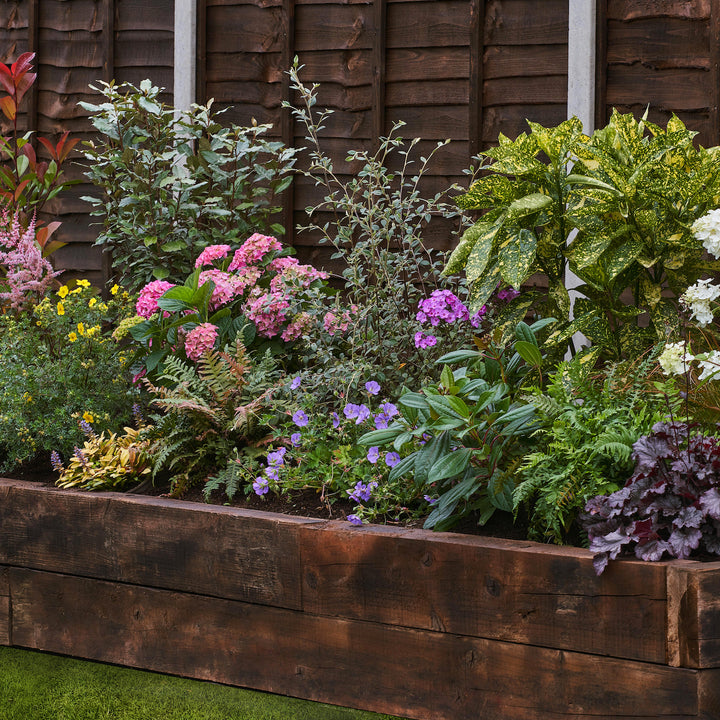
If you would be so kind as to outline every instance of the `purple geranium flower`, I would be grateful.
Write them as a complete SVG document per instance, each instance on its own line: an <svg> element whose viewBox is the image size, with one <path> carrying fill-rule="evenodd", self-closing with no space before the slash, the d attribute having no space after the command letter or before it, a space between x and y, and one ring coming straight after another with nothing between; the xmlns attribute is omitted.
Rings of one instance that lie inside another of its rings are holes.
<svg viewBox="0 0 720 720"><path fill-rule="evenodd" d="M396 452L391 451L386 454L385 458L385 462L388 467L392 468L400 462L400 455Z"/></svg>
<svg viewBox="0 0 720 720"><path fill-rule="evenodd" d="M294 414L292 419L296 426L300 427L304 427L308 425L309 420L307 414L302 410L297 410Z"/></svg>
<svg viewBox="0 0 720 720"><path fill-rule="evenodd" d="M380 391L380 386L375 380L365 383L365 388L367 392L371 395L377 395Z"/></svg>
<svg viewBox="0 0 720 720"><path fill-rule="evenodd" d="M376 463L379 458L379 446L373 446L369 448L367 455L367 460L372 463Z"/></svg>
<svg viewBox="0 0 720 720"><path fill-rule="evenodd" d="M376 429L380 430L381 429L387 429L389 422L389 417L383 413L380 413L374 417L374 421Z"/></svg>
<svg viewBox="0 0 720 720"><path fill-rule="evenodd" d="M293 433L290 437L291 442L294 447L298 447L301 443L301 437L302 437L300 432L295 432L297 433Z"/></svg>
<svg viewBox="0 0 720 720"><path fill-rule="evenodd" d="M362 519L355 514L352 514L347 516L347 521L354 525L362 525Z"/></svg>
<svg viewBox="0 0 720 720"><path fill-rule="evenodd" d="M340 420L339 416L337 412L333 411L331 415L333 419L333 427L337 429L338 428L340 424Z"/></svg>
<svg viewBox="0 0 720 720"><path fill-rule="evenodd" d="M290 386L291 389L294 390L301 386L301 378L302 377L298 376L293 379L293 380Z"/></svg>
<svg viewBox="0 0 720 720"><path fill-rule="evenodd" d="M269 489L269 483L267 478L257 477L253 485L253 490L259 497L267 493Z"/></svg>
<svg viewBox="0 0 720 720"><path fill-rule="evenodd" d="M389 418L391 418L399 414L397 407L392 403L389 402L381 404L380 408L383 413Z"/></svg>

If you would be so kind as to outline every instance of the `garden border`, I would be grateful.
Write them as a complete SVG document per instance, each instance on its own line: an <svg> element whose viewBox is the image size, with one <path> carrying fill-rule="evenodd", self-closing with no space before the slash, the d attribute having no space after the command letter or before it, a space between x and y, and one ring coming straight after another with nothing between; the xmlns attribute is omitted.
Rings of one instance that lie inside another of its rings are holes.
<svg viewBox="0 0 720 720"><path fill-rule="evenodd" d="M595 576L589 551L527 542L380 526L353 527L346 523L140 496L58 490L37 483L0 479L0 644L43 650L425 720L593 718L720 718L720 563L614 561L600 578Z"/></svg>

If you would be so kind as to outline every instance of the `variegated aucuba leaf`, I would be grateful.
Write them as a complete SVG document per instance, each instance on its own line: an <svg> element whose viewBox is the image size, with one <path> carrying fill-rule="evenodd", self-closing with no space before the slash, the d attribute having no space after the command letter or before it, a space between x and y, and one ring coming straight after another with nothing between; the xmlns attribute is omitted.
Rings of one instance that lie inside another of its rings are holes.
<svg viewBox="0 0 720 720"><path fill-rule="evenodd" d="M554 280L549 282L548 294L558 310L557 316L561 319L565 319L569 318L571 303L569 295L564 283L562 280Z"/></svg>
<svg viewBox="0 0 720 720"><path fill-rule="evenodd" d="M578 137L582 135L582 122L574 115L573 117L564 121L554 128L546 128L541 125L527 120L528 124L532 130L532 134L541 149L551 160L562 159L570 153ZM590 139L584 135L585 140Z"/></svg>
<svg viewBox="0 0 720 720"><path fill-rule="evenodd" d="M679 315L677 304L667 298L663 298L650 312L650 319L658 340L676 339L680 334L680 313Z"/></svg>
<svg viewBox="0 0 720 720"><path fill-rule="evenodd" d="M616 187L599 179L585 175L571 174L565 178L566 183L570 185L589 187L618 196L621 194Z"/></svg>
<svg viewBox="0 0 720 720"><path fill-rule="evenodd" d="M582 323L583 329L581 332L595 345L609 351L614 355L616 354L620 344L619 339L613 331L605 314L596 310L593 310L577 318L581 321L587 318L587 321Z"/></svg>
<svg viewBox="0 0 720 720"><path fill-rule="evenodd" d="M499 268L496 261L486 268L484 274L471 285L468 300L468 307L471 314L478 312L493 293L501 280Z"/></svg>
<svg viewBox="0 0 720 720"><path fill-rule="evenodd" d="M493 223L485 223L480 226L480 231L467 258L465 265L466 278L469 283L473 283L482 276L492 255L493 247L496 237L502 226L503 220L502 217Z"/></svg>
<svg viewBox="0 0 720 720"><path fill-rule="evenodd" d="M640 288L645 306L646 306L652 310L658 303L662 296L662 287L660 284L652 282L650 278L646 275L640 276Z"/></svg>
<svg viewBox="0 0 720 720"><path fill-rule="evenodd" d="M532 230L510 226L504 226L504 235L497 248L500 272L504 280L516 289L520 288L521 284L526 280L535 261L537 246L537 236Z"/></svg>
<svg viewBox="0 0 720 720"><path fill-rule="evenodd" d="M510 202L518 196L516 183L511 182L508 178L501 175L493 174L481 178L474 182L465 194L455 198L456 205L464 209L480 209Z"/></svg>
<svg viewBox="0 0 720 720"><path fill-rule="evenodd" d="M663 267L667 270L673 271L682 268L686 261L687 254L679 249L674 249L673 255L663 258ZM645 267L651 267L651 265L646 265L639 257L638 260Z"/></svg>
<svg viewBox="0 0 720 720"><path fill-rule="evenodd" d="M504 345L514 338L515 334L515 330L519 322L525 318L536 297L535 293L529 291L516 298L507 304L498 314L493 320L493 326L496 338L499 334L500 340L500 344Z"/></svg>
<svg viewBox="0 0 720 720"><path fill-rule="evenodd" d="M616 151L622 149L627 156L627 160L632 161L636 160L642 153L644 142L644 128L634 117L631 113L623 114L614 109L610 120L608 126L614 132L615 136L613 147Z"/></svg>
<svg viewBox="0 0 720 720"><path fill-rule="evenodd" d="M653 327L640 327L634 323L628 323L621 326L617 332L621 352L625 357L634 359L639 357L655 344L657 340L655 332Z"/></svg>
<svg viewBox="0 0 720 720"><path fill-rule="evenodd" d="M466 229L447 261L443 272L443 276L448 276L456 274L463 270L466 265L467 260L471 252L480 238L487 232L488 228L492 227L499 213L494 211L485 215L481 218L473 225Z"/></svg>
<svg viewBox="0 0 720 720"><path fill-rule="evenodd" d="M553 201L551 197L545 194L539 192L535 192L516 199L509 206L507 211L508 215L508 220L512 221L540 211L549 207Z"/></svg>
<svg viewBox="0 0 720 720"><path fill-rule="evenodd" d="M586 267L596 264L598 260L620 233L616 227L610 226L595 232L580 232L568 247L567 256L572 266L574 272L581 270Z"/></svg>
<svg viewBox="0 0 720 720"><path fill-rule="evenodd" d="M603 255L604 267L606 273L609 281L613 280L625 270L631 266L638 256L646 250L645 244L642 240L635 238L608 252Z"/></svg>
<svg viewBox="0 0 720 720"><path fill-rule="evenodd" d="M554 330L546 340L543 346L549 348L567 343L574 334L579 332L583 334L589 324L590 325L597 315L601 314L601 310L595 310L591 312L583 314L570 321L561 324L558 328Z"/></svg>

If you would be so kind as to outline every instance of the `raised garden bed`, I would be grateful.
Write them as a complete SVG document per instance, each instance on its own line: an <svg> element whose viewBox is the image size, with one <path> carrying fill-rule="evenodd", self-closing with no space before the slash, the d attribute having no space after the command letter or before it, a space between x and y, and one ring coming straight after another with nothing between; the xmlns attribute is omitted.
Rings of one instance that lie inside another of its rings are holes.
<svg viewBox="0 0 720 720"><path fill-rule="evenodd" d="M511 540L375 526L354 527L346 523L140 496L62 491L27 482L0 479L0 643L165 672L425 720L520 720L560 718L720 718L720 562L613 562L601 578L595 576L589 551Z"/></svg>

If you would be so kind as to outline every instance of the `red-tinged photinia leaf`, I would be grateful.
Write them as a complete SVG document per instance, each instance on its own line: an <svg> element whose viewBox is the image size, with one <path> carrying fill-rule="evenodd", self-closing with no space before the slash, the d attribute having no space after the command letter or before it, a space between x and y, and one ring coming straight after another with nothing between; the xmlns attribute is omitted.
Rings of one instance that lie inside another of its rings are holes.
<svg viewBox="0 0 720 720"><path fill-rule="evenodd" d="M0 84L4 90L11 95L15 95L15 87L10 70L7 66L0 62Z"/></svg>
<svg viewBox="0 0 720 720"><path fill-rule="evenodd" d="M35 151L33 147L30 143L26 143L23 147L21 152L27 157L30 162L30 166L33 168L37 160Z"/></svg>
<svg viewBox="0 0 720 720"><path fill-rule="evenodd" d="M27 52L20 55L12 65L10 69L13 76L17 77L31 69L35 54L34 52Z"/></svg>
<svg viewBox="0 0 720 720"><path fill-rule="evenodd" d="M51 141L46 138L42 137L37 137L38 142L39 142L43 145L50 155L52 159L58 162L58 152L56 148Z"/></svg>
<svg viewBox="0 0 720 720"><path fill-rule="evenodd" d="M29 181L29 178L19 183L15 190L14 195L14 199L17 203L23 192Z"/></svg>
<svg viewBox="0 0 720 720"><path fill-rule="evenodd" d="M43 161L37 164L35 168L35 173L38 179L43 183L45 175L48 167L48 163Z"/></svg>
<svg viewBox="0 0 720 720"><path fill-rule="evenodd" d="M0 99L0 109L7 118L11 120L15 120L17 107L15 102L13 98L9 96L5 96Z"/></svg>
<svg viewBox="0 0 720 720"><path fill-rule="evenodd" d="M35 73L25 73L16 80L16 102L19 104L27 91L32 85L37 77Z"/></svg>
<svg viewBox="0 0 720 720"><path fill-rule="evenodd" d="M79 138L75 138L68 140L69 131L65 131L57 145L57 157L56 161L60 164L66 159L68 155L79 141Z"/></svg>

